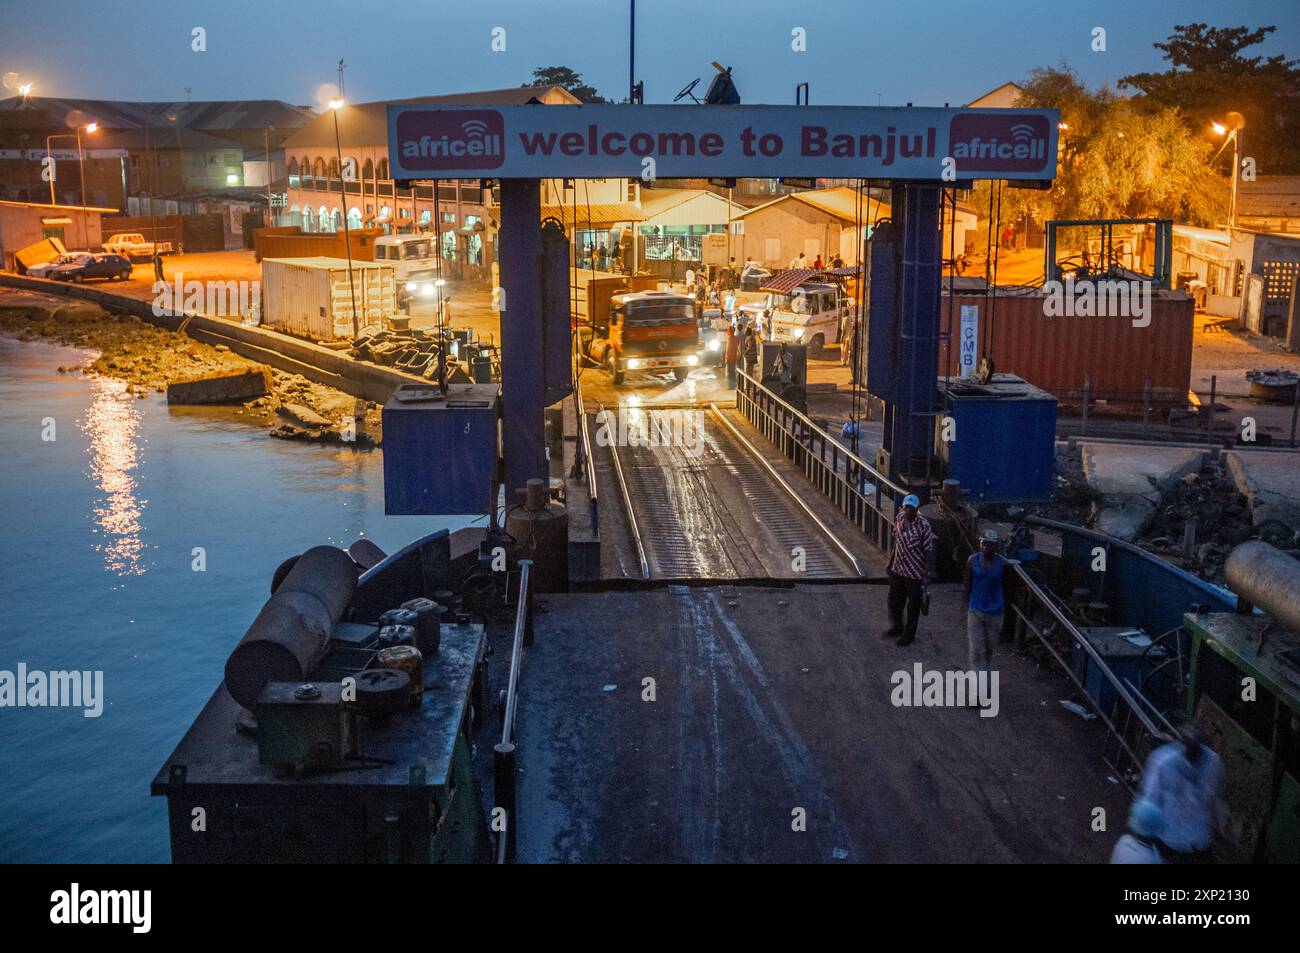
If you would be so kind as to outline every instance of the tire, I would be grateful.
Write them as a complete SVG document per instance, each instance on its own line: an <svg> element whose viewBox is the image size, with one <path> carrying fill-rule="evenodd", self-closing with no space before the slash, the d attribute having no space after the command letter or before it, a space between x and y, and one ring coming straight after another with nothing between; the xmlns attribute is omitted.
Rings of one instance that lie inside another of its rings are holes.
<svg viewBox="0 0 1300 953"><path fill-rule="evenodd" d="M815 359L823 359L825 356L825 343L823 335L819 334L814 336L810 344L810 356Z"/></svg>
<svg viewBox="0 0 1300 953"><path fill-rule="evenodd" d="M82 283L84 280L84 276L81 274L74 274L70 279L75 283Z"/></svg>
<svg viewBox="0 0 1300 953"><path fill-rule="evenodd" d="M612 384L619 385L623 383L625 378L625 373L617 368L616 360L612 351L607 352L606 361L606 369L610 375Z"/></svg>
<svg viewBox="0 0 1300 953"><path fill-rule="evenodd" d="M673 375L678 382L685 382L689 376L690 368L680 367L673 369Z"/></svg>
<svg viewBox="0 0 1300 953"><path fill-rule="evenodd" d="M118 276L118 280L124 281L129 280L131 276L131 272L125 270L120 272Z"/></svg>

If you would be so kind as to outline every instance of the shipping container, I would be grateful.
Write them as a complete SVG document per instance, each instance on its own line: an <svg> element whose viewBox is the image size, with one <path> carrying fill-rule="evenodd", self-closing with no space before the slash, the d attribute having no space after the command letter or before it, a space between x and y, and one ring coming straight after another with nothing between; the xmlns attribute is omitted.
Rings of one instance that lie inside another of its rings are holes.
<svg viewBox="0 0 1300 953"><path fill-rule="evenodd" d="M378 324L392 316L396 310L396 281L392 267L373 262L353 261L351 282L347 260L332 258L264 259L262 266L263 324L310 340L330 340L353 337L353 293L355 297L360 328Z"/></svg>
<svg viewBox="0 0 1300 953"><path fill-rule="evenodd" d="M1086 378L1090 400L1140 406L1149 382L1151 406L1179 406L1185 404L1190 386L1194 322L1194 300L1183 291L1152 291L1148 315L1115 316L1054 315L1041 288L1011 294L1005 289L995 296L972 294L943 297L940 318L941 338L939 362L941 376L959 376L959 349L951 343L962 338L963 309L968 323L973 321L978 344L974 358L976 363L987 354L992 357L996 371L1014 374L1068 404L1081 403Z"/></svg>
<svg viewBox="0 0 1300 953"><path fill-rule="evenodd" d="M371 261L375 259L374 248L375 239L386 234L382 228L352 229L347 232L305 233L298 227L256 228L253 239L256 261L274 258L332 257L337 258L351 257L352 261Z"/></svg>

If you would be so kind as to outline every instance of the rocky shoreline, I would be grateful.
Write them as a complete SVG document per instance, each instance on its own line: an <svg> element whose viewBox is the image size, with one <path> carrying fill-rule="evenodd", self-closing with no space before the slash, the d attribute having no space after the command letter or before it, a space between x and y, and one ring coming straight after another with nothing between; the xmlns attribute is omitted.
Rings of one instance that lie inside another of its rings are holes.
<svg viewBox="0 0 1300 953"><path fill-rule="evenodd" d="M89 302L64 302L33 294L10 292L0 295L0 331L26 341L42 339L99 353L87 364L58 367L59 373L99 374L126 382L128 392L143 400L150 392L165 394L169 385L225 373L241 373L266 366L233 353L224 345L210 345L144 322L139 316L113 313ZM371 447L382 445L380 410L376 404L311 381L302 376L267 367L271 380L270 393L255 399L221 405L232 408L234 415L265 427L272 437L309 442Z"/></svg>

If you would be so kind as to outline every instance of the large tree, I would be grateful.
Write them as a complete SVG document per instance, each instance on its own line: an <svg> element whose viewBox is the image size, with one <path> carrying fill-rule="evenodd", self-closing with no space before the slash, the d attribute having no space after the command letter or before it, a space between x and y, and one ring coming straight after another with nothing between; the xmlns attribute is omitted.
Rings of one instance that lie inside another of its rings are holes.
<svg viewBox="0 0 1300 953"><path fill-rule="evenodd" d="M1247 56L1242 53L1264 41L1277 28L1211 27L1203 23L1177 25L1167 42L1154 44L1171 64L1167 71L1139 73L1123 77L1118 85L1140 91L1134 105L1149 113L1177 107L1195 132L1206 135L1212 122L1222 122L1231 110L1246 118L1242 137L1243 155L1255 158L1259 174L1300 174L1300 152L1295 146L1300 130L1300 61L1282 56Z"/></svg>
<svg viewBox="0 0 1300 953"><path fill-rule="evenodd" d="M520 85L525 86L545 86L560 85L584 103L604 103L609 101L598 94L595 88L583 82L581 74L568 67L561 66L537 67L533 72L532 80Z"/></svg>
<svg viewBox="0 0 1300 953"><path fill-rule="evenodd" d="M1064 128L1060 131L1057 176L1049 190L1003 189L1001 217L1005 223L1027 213L1038 222L1054 219L1169 217L1178 222L1205 225L1221 222L1226 214L1229 187L1227 169L1219 170L1212 161L1216 143L1204 135L1194 134L1178 109L1168 108L1148 113L1106 87L1090 91L1075 72L1065 66L1032 70L1018 105L1031 108L1058 108ZM972 200L982 214L988 209L989 185L982 182Z"/></svg>

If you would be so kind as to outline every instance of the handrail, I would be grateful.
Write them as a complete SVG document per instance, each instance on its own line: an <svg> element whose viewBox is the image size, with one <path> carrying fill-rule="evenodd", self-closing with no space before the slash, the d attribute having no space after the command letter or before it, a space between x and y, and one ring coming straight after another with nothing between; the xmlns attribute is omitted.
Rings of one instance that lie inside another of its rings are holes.
<svg viewBox="0 0 1300 953"><path fill-rule="evenodd" d="M588 489L590 519L594 535L599 536L599 513L597 480L591 446L591 441L579 376L575 381L574 392L575 409L578 420L579 451L582 458L582 469L584 480Z"/></svg>
<svg viewBox="0 0 1300 953"><path fill-rule="evenodd" d="M514 859L516 848L517 795L516 788L516 747L514 743L514 724L517 708L517 700L524 646L531 643L531 614L532 592L530 583L532 560L524 559L519 562L520 570L518 600L512 644L510 668L505 696L501 741L494 749L494 790L496 805L493 814L500 809L503 813L504 828L498 832L496 863L503 864Z"/></svg>
<svg viewBox="0 0 1300 953"><path fill-rule="evenodd" d="M867 462L853 451L846 447L836 438L813 421L806 415L777 395L764 385L737 367L736 371L738 378L748 382L755 388L762 391L765 399L778 405L792 417L799 420L808 429L816 433L826 442L832 445L860 468L868 472L875 483L885 485L901 497L907 495L910 491L878 471L874 465ZM740 397L742 388L737 387L737 396Z"/></svg>
<svg viewBox="0 0 1300 953"><path fill-rule="evenodd" d="M637 554L643 579L649 580L651 576L647 555L637 520L633 509L631 497L622 468L616 440L610 440L609 446L615 474ZM603 405L597 416L610 413Z"/></svg>
<svg viewBox="0 0 1300 953"><path fill-rule="evenodd" d="M909 491L886 476L797 409L739 368L736 407L767 439L804 470L804 475L878 546L888 550L898 505Z"/></svg>

